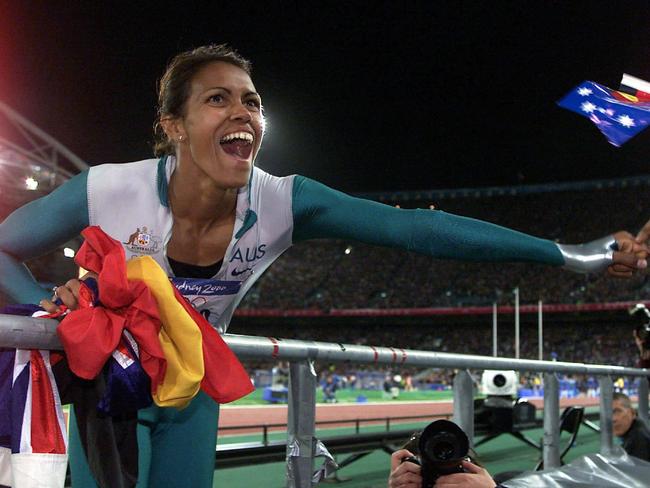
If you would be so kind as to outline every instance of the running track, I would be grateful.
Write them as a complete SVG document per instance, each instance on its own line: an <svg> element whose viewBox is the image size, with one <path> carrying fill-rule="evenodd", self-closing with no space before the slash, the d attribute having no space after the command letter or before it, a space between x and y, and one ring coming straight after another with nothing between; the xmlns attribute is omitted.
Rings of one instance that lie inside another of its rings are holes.
<svg viewBox="0 0 650 488"><path fill-rule="evenodd" d="M353 404L317 404L316 409L316 421L349 420L379 418L389 418L413 416L427 416L431 418L444 417L452 417L453 405L451 401L419 402L396 402ZM286 426L287 420L287 405L268 405L266 406L222 406L220 413L219 423L220 427L282 424ZM560 404L561 408L574 405L581 405L586 407L599 405L599 398L574 398L572 399L561 399ZM228 430L227 434L241 434L255 432L259 432L259 429ZM543 409L543 399L538 398L529 400L539 409ZM350 423L340 425L351 425Z"/></svg>

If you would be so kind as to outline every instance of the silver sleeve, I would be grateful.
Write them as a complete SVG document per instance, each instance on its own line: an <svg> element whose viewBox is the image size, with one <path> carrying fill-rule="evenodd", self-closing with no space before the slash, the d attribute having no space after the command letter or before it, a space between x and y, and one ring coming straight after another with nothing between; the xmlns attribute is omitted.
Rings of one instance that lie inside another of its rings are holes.
<svg viewBox="0 0 650 488"><path fill-rule="evenodd" d="M565 262L564 268L579 273L586 273L599 272L604 270L613 263L613 252L619 249L613 234L587 243L574 245L560 244L556 244L564 258Z"/></svg>

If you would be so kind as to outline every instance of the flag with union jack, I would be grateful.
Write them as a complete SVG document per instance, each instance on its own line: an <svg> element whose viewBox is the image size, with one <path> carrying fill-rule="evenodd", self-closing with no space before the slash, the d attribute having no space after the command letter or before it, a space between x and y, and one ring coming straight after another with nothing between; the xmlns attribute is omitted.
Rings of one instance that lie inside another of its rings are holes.
<svg viewBox="0 0 650 488"><path fill-rule="evenodd" d="M0 485L18 488L58 488L64 486L68 458L66 427L61 403L50 362L50 352L45 350L0 349Z"/></svg>
<svg viewBox="0 0 650 488"><path fill-rule="evenodd" d="M618 147L648 127L650 120L650 97L638 86L637 82L648 83L628 75L624 75L621 90L615 90L591 81L585 81L576 87L557 103L562 107L575 112L591 120L612 145Z"/></svg>

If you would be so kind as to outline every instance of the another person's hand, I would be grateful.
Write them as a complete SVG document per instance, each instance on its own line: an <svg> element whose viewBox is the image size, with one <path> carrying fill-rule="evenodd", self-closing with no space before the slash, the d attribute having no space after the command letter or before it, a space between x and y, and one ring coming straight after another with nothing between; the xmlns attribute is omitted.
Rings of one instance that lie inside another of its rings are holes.
<svg viewBox="0 0 650 488"><path fill-rule="evenodd" d="M645 346L644 345L644 339L640 338L636 330L633 330L633 334L634 336L635 342L639 351L641 361L642 360L650 360L650 350L646 350Z"/></svg>
<svg viewBox="0 0 650 488"><path fill-rule="evenodd" d="M648 245L650 240L650 219L641 229L638 233L635 239L637 243L641 244L645 244Z"/></svg>
<svg viewBox="0 0 650 488"><path fill-rule="evenodd" d="M54 294L50 300L46 299L41 300L39 304L43 309L49 313L54 313L58 311L59 307L55 302L59 299L68 309L73 310L77 309L79 305L79 292L82 281L88 278L97 278L97 274L89 272L80 279L72 279L68 281L63 285L59 286L54 289Z"/></svg>
<svg viewBox="0 0 650 488"><path fill-rule="evenodd" d="M402 449L395 452L391 455L391 469L388 481L388 488L421 488L422 484L421 467L414 463L407 461L403 463L403 459L413 456L411 452L405 449Z"/></svg>
<svg viewBox="0 0 650 488"><path fill-rule="evenodd" d="M497 484L486 470L468 461L463 461L462 466L466 472L462 473L456 473L439 477L435 484L435 488L495 488Z"/></svg>
<svg viewBox="0 0 650 488"><path fill-rule="evenodd" d="M627 231L620 231L613 234L619 247L619 251L614 253L613 257L614 263L608 267L608 272L611 276L625 278L631 277L636 269L643 269L647 267L648 247L646 242L647 238L643 241L639 241L639 236L635 237ZM650 221L644 228L648 227L648 232L650 232Z"/></svg>

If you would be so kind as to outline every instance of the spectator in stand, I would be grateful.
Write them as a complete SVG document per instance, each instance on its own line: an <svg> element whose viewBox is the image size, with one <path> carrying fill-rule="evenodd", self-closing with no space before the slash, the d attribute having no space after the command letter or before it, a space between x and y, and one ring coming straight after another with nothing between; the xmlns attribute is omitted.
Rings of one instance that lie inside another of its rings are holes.
<svg viewBox="0 0 650 488"><path fill-rule="evenodd" d="M630 455L646 461L650 461L650 430L645 422L638 418L636 411L632 406L629 397L622 393L616 392L613 396L613 414L612 418L613 430L614 435L620 437L623 443L624 450Z"/></svg>

